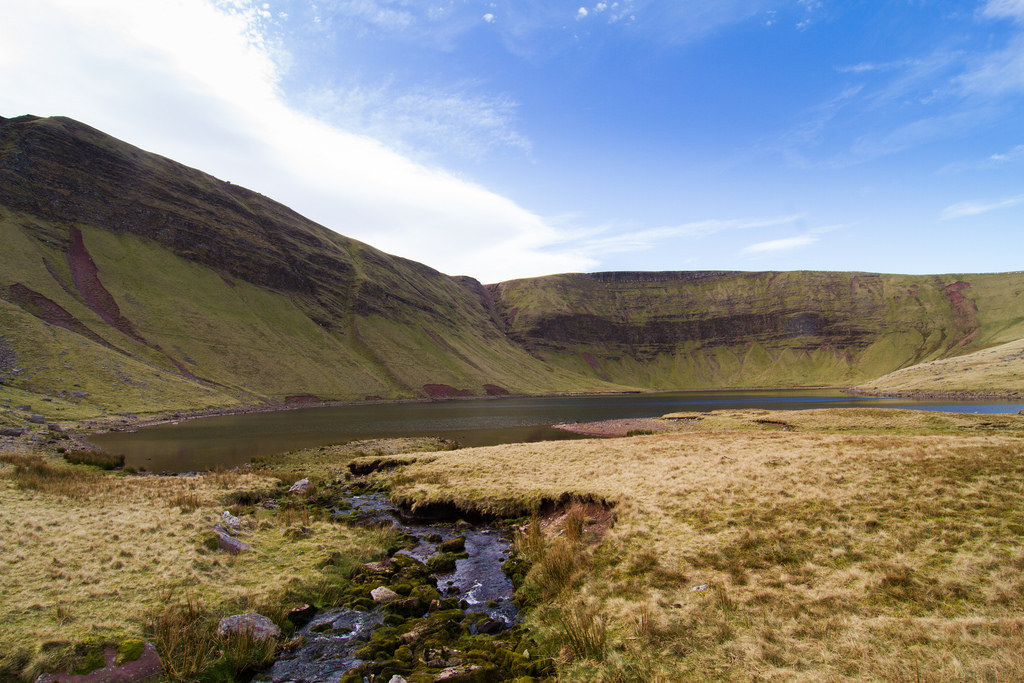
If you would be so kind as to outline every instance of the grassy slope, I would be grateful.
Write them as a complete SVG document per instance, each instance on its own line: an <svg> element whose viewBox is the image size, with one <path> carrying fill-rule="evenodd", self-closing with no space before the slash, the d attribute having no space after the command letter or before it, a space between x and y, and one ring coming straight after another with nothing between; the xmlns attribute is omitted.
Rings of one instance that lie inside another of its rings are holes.
<svg viewBox="0 0 1024 683"><path fill-rule="evenodd" d="M4 330L0 332L22 373L3 367L10 387L43 395L85 390L77 413L132 410L140 412L235 405L312 394L324 399L403 398L424 395L424 384L445 384L481 396L487 383L523 394L602 387L601 383L548 367L511 342L493 321L477 282L446 276L420 264L390 256L319 226L267 198L135 148L72 121L60 118L7 123L2 151L12 163L14 175L5 175L0 225L6 249L0 291ZM75 224L106 288L145 344L107 324L91 309L73 281L67 258L71 240L67 223ZM10 286L24 286L56 302L107 344L59 329L43 335L45 324L15 296ZM176 361L197 379L175 368Z"/></svg>
<svg viewBox="0 0 1024 683"><path fill-rule="evenodd" d="M390 540L390 530L362 529L339 524L287 497L283 487L295 480L287 474L265 471L259 475L230 472L209 473L192 479L124 476L66 463L36 450L35 455L0 454L0 492L5 512L0 518L0 533L13 542L0 544L0 614L6 626L0 632L0 679L33 680L38 673L68 667L75 646L144 638L154 616L171 606L191 601L218 617L257 609L282 621L284 611L305 601L318 604L332 589L327 566L341 558L352 565L379 557ZM234 556L210 548L211 528L226 507L244 518L251 533L242 537L254 550ZM317 454L335 476L347 460L361 453L355 446ZM252 499L255 494L278 496L282 509L266 510L232 504L235 498ZM19 472L14 465L43 463L43 475Z"/></svg>
<svg viewBox="0 0 1024 683"><path fill-rule="evenodd" d="M876 393L908 393L919 392L939 394L968 392L973 394L1008 395L1024 395L1024 338L961 356L927 362L899 370L858 386L859 390Z"/></svg>
<svg viewBox="0 0 1024 683"><path fill-rule="evenodd" d="M885 374L900 367L1024 337L1024 278L1023 274L918 276L811 272L729 273L694 279L662 279L656 274L567 275L512 281L495 286L495 294L511 334L554 364L614 381L658 388L742 386L849 385ZM965 281L963 312L957 309L946 286ZM576 319L584 321L561 340L551 327ZM819 321L808 330L799 320L811 314Z"/></svg>
<svg viewBox="0 0 1024 683"><path fill-rule="evenodd" d="M561 537L550 539L527 581L527 589L549 597L528 621L561 659L565 680L652 680L707 679L832 680L850 678L872 680L1019 679L1024 673L1018 653L1024 644L1022 510L1024 417L953 415L851 409L836 411L715 413L680 425L682 433L472 449L431 456L398 471L393 496L414 504L445 501L470 509L522 513L566 494L615 502L616 524L599 545L575 546Z"/></svg>

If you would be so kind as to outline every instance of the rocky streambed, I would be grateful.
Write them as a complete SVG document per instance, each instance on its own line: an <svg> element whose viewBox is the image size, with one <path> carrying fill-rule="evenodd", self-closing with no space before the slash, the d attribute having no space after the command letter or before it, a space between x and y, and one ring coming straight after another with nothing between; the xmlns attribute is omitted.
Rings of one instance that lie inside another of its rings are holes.
<svg viewBox="0 0 1024 683"><path fill-rule="evenodd" d="M518 625L519 615L513 599L514 585L506 570L515 573L516 562L510 561L511 543L505 531L495 526L468 523L464 521L418 519L396 508L382 493L354 493L346 496L347 509L334 509L334 515L358 524L392 527L406 539L404 547L382 561L360 565L338 607L291 618L296 623L295 644L282 652L272 666L255 678L276 683L326 681L390 681L394 675L410 681L491 681L550 674L548 661L530 657L529 648L535 647Z"/></svg>

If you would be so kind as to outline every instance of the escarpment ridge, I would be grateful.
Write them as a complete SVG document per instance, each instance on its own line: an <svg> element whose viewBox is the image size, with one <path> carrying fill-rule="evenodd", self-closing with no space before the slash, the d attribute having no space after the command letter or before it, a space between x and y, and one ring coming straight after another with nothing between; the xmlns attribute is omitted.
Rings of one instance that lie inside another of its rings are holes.
<svg viewBox="0 0 1024 683"><path fill-rule="evenodd" d="M0 391L44 395L94 411L139 412L324 400L346 401L617 390L858 384L919 363L951 358L1024 338L1024 276L1020 273L922 276L819 272L648 272L569 274L484 285L471 278L450 276L343 236L345 225L321 226L267 197L127 144L72 119L24 116L0 120L0 294Z"/></svg>

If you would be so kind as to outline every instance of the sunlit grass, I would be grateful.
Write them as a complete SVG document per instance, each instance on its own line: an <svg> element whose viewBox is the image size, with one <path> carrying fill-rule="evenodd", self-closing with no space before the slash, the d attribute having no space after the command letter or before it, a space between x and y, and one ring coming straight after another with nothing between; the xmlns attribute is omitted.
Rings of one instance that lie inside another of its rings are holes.
<svg viewBox="0 0 1024 683"><path fill-rule="evenodd" d="M615 504L616 523L600 545L571 543L571 515L557 537L525 528L516 543L535 564L523 583L526 594L542 606L530 621L560 660L567 679L622 680L641 674L650 680L706 677L793 679L937 679L952 671L956 678L1006 680L1024 677L1024 666L1017 654L1024 645L1024 456L1024 418L843 410L778 413L732 411L708 415L688 431L623 439L540 443L457 451L403 468L394 494L409 502L447 502L468 509L529 511L568 495ZM598 623L603 623L605 646L596 647ZM775 419L786 420L791 430L776 429Z"/></svg>

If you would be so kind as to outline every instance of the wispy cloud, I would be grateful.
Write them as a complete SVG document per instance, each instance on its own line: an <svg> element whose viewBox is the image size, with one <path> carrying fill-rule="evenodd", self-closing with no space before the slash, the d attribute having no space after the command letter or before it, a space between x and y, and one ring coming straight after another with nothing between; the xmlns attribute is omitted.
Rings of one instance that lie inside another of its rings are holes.
<svg viewBox="0 0 1024 683"><path fill-rule="evenodd" d="M698 239L725 232L776 227L793 224L803 219L803 213L765 218L731 219L710 219L641 230L623 231L611 236L600 236L605 230L590 231L576 238L578 252L589 257L596 257L618 253L647 250L657 248L669 240L681 238Z"/></svg>
<svg viewBox="0 0 1024 683"><path fill-rule="evenodd" d="M440 154L479 158L496 149L511 148L529 154L532 147L528 138L516 129L518 103L506 96L489 96L476 93L480 88L474 83L455 84L446 88L418 87L404 90L390 80L370 87L356 83L309 90L300 97L304 109L347 130L376 138L415 154L436 155Z"/></svg>
<svg viewBox="0 0 1024 683"><path fill-rule="evenodd" d="M1024 144L1020 144L1004 152L992 154L983 159L957 162L946 165L940 169L939 173L954 173L966 171L995 169L1024 160Z"/></svg>
<svg viewBox="0 0 1024 683"><path fill-rule="evenodd" d="M741 251L745 254L762 254L768 252L788 251L810 245L818 241L819 237L816 235L803 235L799 236L766 241L749 245Z"/></svg>
<svg viewBox="0 0 1024 683"><path fill-rule="evenodd" d="M816 227L806 231L803 234L763 241L748 245L741 250L741 254L752 256L763 255L796 250L814 244L820 240L821 235L847 227L847 225L837 224Z"/></svg>
<svg viewBox="0 0 1024 683"><path fill-rule="evenodd" d="M980 215L994 211L1012 207L1024 203L1024 194L1020 194L1012 197L992 202L963 202L947 206L942 212L940 217L944 220L949 220Z"/></svg>

